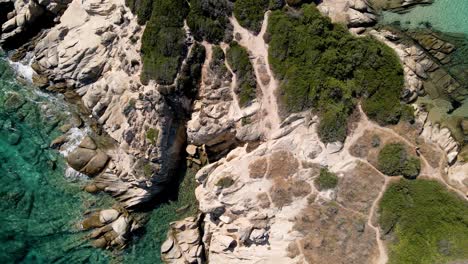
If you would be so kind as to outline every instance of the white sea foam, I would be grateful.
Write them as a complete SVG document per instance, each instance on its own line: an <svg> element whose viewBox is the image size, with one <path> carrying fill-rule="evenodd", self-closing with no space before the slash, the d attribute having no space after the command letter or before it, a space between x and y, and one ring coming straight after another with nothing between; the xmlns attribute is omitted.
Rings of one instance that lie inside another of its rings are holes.
<svg viewBox="0 0 468 264"><path fill-rule="evenodd" d="M87 135L89 131L89 130L88 126L82 129L74 127L75 128L71 128L67 134L67 141L61 148L60 153L65 157L67 157L72 151L76 149L85 136Z"/></svg>
<svg viewBox="0 0 468 264"><path fill-rule="evenodd" d="M10 65L15 71L19 76L32 83L32 79L33 75L35 72L31 66L34 59L34 54L29 52L25 54L25 58L18 62L14 62L10 60L8 60L8 61Z"/></svg>
<svg viewBox="0 0 468 264"><path fill-rule="evenodd" d="M65 171L65 178L74 181L83 180L87 180L90 178L84 174L77 171L70 167L66 167L68 168Z"/></svg>

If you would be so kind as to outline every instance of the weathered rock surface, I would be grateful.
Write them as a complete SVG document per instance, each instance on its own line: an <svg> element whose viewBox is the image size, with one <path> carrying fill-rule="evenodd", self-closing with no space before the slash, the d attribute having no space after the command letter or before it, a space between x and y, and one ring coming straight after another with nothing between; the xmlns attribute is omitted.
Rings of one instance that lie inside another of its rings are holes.
<svg viewBox="0 0 468 264"><path fill-rule="evenodd" d="M333 22L339 23L343 23L349 27L349 28L353 28L352 32L357 33L362 33L365 28L370 26L376 23L377 18L370 7L368 6L367 1L361 0L323 0L317 6L321 13L331 18Z"/></svg>
<svg viewBox="0 0 468 264"><path fill-rule="evenodd" d="M0 8L0 22L1 26L0 35L0 45L10 48L17 48L28 40L28 36L38 32L41 28L46 26L51 23L53 19L66 9L71 0L32 1L19 0L17 1L2 1ZM8 12L6 15L2 12Z"/></svg>
<svg viewBox="0 0 468 264"><path fill-rule="evenodd" d="M201 242L202 234L199 228L199 224L201 215L194 217L189 217L183 220L171 223L168 233L168 237L161 247L162 260L167 263L204 263L204 255L203 246Z"/></svg>
<svg viewBox="0 0 468 264"><path fill-rule="evenodd" d="M139 76L141 65L140 50L143 27L137 24L136 18L125 5L123 1L115 0L75 0L71 1L15 1L14 8L2 26L2 40L9 40L33 23L37 23L42 13L55 17L57 23L37 37L33 46L26 48L34 54L33 68L36 72L33 78L36 84L49 91L66 93L66 96L77 94L81 97L83 106L93 117L107 134L116 141L114 149L100 149L86 138L81 143L74 151L67 150L65 154L72 168L78 171L94 177L99 189L112 193L125 207L131 207L145 201L160 192L171 176L173 171L177 166L185 139L183 119L175 116L184 109L174 109L160 92L159 85L153 82L147 85L142 85ZM63 138L59 138L51 144L58 149L67 141ZM179 100L181 105L190 105L190 101L182 96ZM151 167L151 173L146 176L143 169L146 165ZM20 104L11 98L11 109ZM154 132L150 140L147 135L150 130Z"/></svg>
<svg viewBox="0 0 468 264"><path fill-rule="evenodd" d="M225 59L214 59L212 54L215 47L207 44L205 47L207 51L207 56L203 68L203 75L199 95L199 100L195 101L191 118L187 124L187 132L188 140L191 144L198 145L204 145L215 159L225 154L240 142L245 141L257 141L260 137L257 127L258 112L259 106L257 102L242 109L240 108L234 92L237 84L236 80L237 76L231 72L230 68Z"/></svg>

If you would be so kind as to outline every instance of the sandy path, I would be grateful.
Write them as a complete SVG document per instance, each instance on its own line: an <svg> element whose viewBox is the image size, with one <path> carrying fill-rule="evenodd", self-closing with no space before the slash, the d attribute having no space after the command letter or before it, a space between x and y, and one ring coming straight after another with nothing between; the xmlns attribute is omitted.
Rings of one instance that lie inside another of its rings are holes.
<svg viewBox="0 0 468 264"><path fill-rule="evenodd" d="M268 60L268 47L263 38L266 31L269 14L269 12L266 12L260 33L256 36L246 29L239 25L238 21L233 17L229 18L234 28L234 35L240 34L242 40L239 40L239 44L247 49L251 55L250 59L255 71L257 82L262 92L262 97L260 103L260 111L264 113L264 116L261 121L261 128L263 129L263 133L267 139L271 138L273 132L279 129L281 121L278 112L278 107L275 92L278 88L279 82L275 79L270 67ZM268 76L270 80L267 84L262 83L260 76L263 74Z"/></svg>
<svg viewBox="0 0 468 264"><path fill-rule="evenodd" d="M420 158L422 161L423 165L421 169L420 177L425 177L437 180L446 186L449 190L453 191L458 194L466 200L468 199L462 191L448 184L443 176L441 170L444 168L433 168L426 159L423 154L420 154ZM359 105L359 109L361 116L361 121L360 127L365 130L374 131L380 130L390 134L399 140L403 142L409 146L416 149L417 146L402 136L391 129L386 127L382 127L370 120L368 118L363 111L361 106ZM439 153L442 155L445 157L445 153Z"/></svg>

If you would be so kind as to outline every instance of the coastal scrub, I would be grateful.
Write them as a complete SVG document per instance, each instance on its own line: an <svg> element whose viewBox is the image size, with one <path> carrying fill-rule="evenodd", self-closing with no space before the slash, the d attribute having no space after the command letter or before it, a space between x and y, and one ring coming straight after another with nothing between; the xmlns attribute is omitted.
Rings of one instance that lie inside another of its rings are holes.
<svg viewBox="0 0 468 264"><path fill-rule="evenodd" d="M354 37L348 32L347 28L340 24L333 24L329 18L321 15L314 4L305 4L300 10L289 8L273 11L270 15L266 38L269 42L269 61L276 78L280 79L280 103L284 114L312 109L320 115L321 121L319 128L319 135L324 142L342 141L346 138L347 126L347 119L360 100L365 113L373 120L382 125L398 123L404 107L400 102L400 94L404 83L402 67L398 58L391 48L370 37Z"/></svg>
<svg viewBox="0 0 468 264"><path fill-rule="evenodd" d="M389 264L406 264L447 263L451 261L459 260L468 258L468 207L468 203L449 191L437 181L423 180L415 180L411 181L403 179L398 182L391 184L384 194L380 203L379 214L379 222L382 232L393 239L386 239L389 244Z"/></svg>
<svg viewBox="0 0 468 264"><path fill-rule="evenodd" d="M237 80L237 87L235 91L239 98L239 105L243 107L247 106L252 100L256 98L256 94L257 84L255 75L254 70L249 58L249 55L246 49L238 44L237 42L233 42L228 49L226 55L227 60L234 73L236 74Z"/></svg>
<svg viewBox="0 0 468 264"><path fill-rule="evenodd" d="M419 158L409 155L406 150L404 145L400 143L392 143L384 146L380 151L378 155L378 169L383 173L387 175L392 176L402 175L407 178L416 178L419 174L421 167Z"/></svg>

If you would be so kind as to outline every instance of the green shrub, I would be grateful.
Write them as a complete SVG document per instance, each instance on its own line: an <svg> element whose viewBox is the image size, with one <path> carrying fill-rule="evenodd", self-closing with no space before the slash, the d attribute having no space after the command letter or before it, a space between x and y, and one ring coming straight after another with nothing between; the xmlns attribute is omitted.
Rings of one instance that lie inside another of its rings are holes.
<svg viewBox="0 0 468 264"><path fill-rule="evenodd" d="M218 43L229 38L233 33L227 29L230 27L229 17L232 12L232 3L227 0L190 0L190 11L187 18L187 23L197 41L201 41L206 40L212 43Z"/></svg>
<svg viewBox="0 0 468 264"><path fill-rule="evenodd" d="M419 158L408 155L404 145L400 143L392 143L384 146L378 155L378 169L383 173L387 175L392 176L402 175L407 178L416 178L420 171L421 167Z"/></svg>
<svg viewBox="0 0 468 264"><path fill-rule="evenodd" d="M335 188L338 182L338 178L335 174L331 172L326 168L321 168L319 176L313 181L315 185L319 191Z"/></svg>
<svg viewBox="0 0 468 264"><path fill-rule="evenodd" d="M257 84L255 75L254 70L249 58L249 55L246 49L238 44L237 42L233 42L228 49L226 54L227 60L230 66L236 75L237 81L238 86L236 92L239 98L239 103L241 107L247 106L252 100L256 98L256 94Z"/></svg>
<svg viewBox="0 0 468 264"><path fill-rule="evenodd" d="M379 204L379 223L383 234L392 234L396 239L389 239L389 264L409 263L414 264L445 263L468 258L468 225L468 203L450 192L438 182L426 180L417 180L411 181L403 179L396 183L392 183L385 192Z"/></svg>
<svg viewBox="0 0 468 264"><path fill-rule="evenodd" d="M150 162L146 163L143 167L143 171L145 178L149 179L153 176L154 170L152 164Z"/></svg>
<svg viewBox="0 0 468 264"><path fill-rule="evenodd" d="M193 46L184 66L181 68L178 81L178 90L183 92L188 98L193 98L196 96L201 77L202 69L204 61L205 61L206 51L204 46L196 42Z"/></svg>
<svg viewBox="0 0 468 264"><path fill-rule="evenodd" d="M248 29L256 34L260 32L265 13L268 9L269 5L269 0L236 0L234 4L234 14L240 25Z"/></svg>
<svg viewBox="0 0 468 264"><path fill-rule="evenodd" d="M280 79L281 100L282 106L286 112L297 112L312 108L316 109L321 118L322 122L320 135L323 141L328 142L338 139L343 141L347 129L345 121L355 106L357 99L361 99L363 109L370 118L381 124L392 124L398 122L402 109L399 98L404 81L402 68L399 59L391 48L370 37L353 37L344 26L332 23L329 18L322 16L314 4L303 4L301 11L289 8L273 11L270 17L267 31L269 43L269 60L275 76ZM337 116L336 121L331 118L332 114Z"/></svg>
<svg viewBox="0 0 468 264"><path fill-rule="evenodd" d="M142 83L146 83L152 79L161 84L172 84L179 69L181 63L187 52L185 31L183 28L184 24L184 20L188 13L189 9L186 1L182 0L153 0L153 9L150 20L148 22L142 38L142 52L143 68L141 76Z"/></svg>
<svg viewBox="0 0 468 264"><path fill-rule="evenodd" d="M137 15L137 22L141 25L145 24L150 18L152 13L153 7L153 0L125 0L125 3L127 7L129 7L132 12Z"/></svg>
<svg viewBox="0 0 468 264"><path fill-rule="evenodd" d="M270 0L269 3L268 9L273 10L281 9L285 4L285 0Z"/></svg>
<svg viewBox="0 0 468 264"><path fill-rule="evenodd" d="M155 145L157 141L159 134L159 130L153 128L149 128L146 134L146 138L148 139L151 144Z"/></svg>

